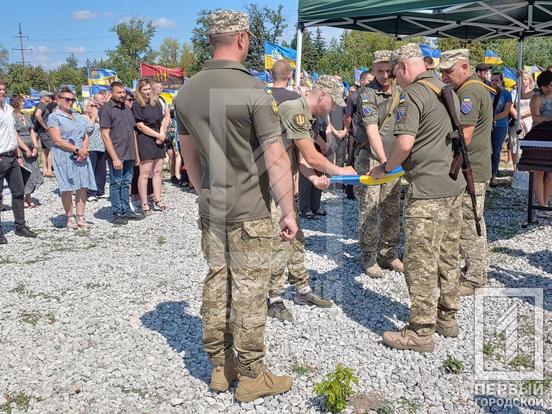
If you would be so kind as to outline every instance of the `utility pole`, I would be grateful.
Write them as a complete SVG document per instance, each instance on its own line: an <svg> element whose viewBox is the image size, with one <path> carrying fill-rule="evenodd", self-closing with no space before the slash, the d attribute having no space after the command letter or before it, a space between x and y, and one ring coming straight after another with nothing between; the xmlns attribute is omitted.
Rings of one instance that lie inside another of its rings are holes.
<svg viewBox="0 0 552 414"><path fill-rule="evenodd" d="M32 51L32 49L30 48L24 48L23 39L27 39L28 41L29 37L28 36L24 36L22 32L22 27L20 21L19 24L19 35L13 37L20 39L19 40L20 47L18 48L14 48L11 50L20 51L21 55L21 62L18 63L21 63L24 67L25 63L25 51Z"/></svg>

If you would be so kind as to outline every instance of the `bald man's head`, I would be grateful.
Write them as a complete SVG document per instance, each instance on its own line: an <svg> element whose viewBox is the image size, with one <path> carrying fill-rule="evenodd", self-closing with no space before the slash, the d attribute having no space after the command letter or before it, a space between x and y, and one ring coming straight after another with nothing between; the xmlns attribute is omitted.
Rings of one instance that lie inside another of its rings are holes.
<svg viewBox="0 0 552 414"><path fill-rule="evenodd" d="M272 77L274 82L283 82L288 80L292 72L292 68L289 62L284 59L280 59L274 63L272 70Z"/></svg>

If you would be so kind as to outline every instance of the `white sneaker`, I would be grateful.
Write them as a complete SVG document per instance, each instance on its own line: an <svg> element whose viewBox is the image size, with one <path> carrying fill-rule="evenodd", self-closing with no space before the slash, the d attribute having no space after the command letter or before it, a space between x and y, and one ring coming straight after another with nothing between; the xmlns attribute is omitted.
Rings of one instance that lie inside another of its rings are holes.
<svg viewBox="0 0 552 414"><path fill-rule="evenodd" d="M88 202L93 202L98 200L98 198L94 196L89 196L87 199Z"/></svg>
<svg viewBox="0 0 552 414"><path fill-rule="evenodd" d="M108 199L109 197L110 196L106 193L103 194L99 196L98 197L98 198L103 199Z"/></svg>

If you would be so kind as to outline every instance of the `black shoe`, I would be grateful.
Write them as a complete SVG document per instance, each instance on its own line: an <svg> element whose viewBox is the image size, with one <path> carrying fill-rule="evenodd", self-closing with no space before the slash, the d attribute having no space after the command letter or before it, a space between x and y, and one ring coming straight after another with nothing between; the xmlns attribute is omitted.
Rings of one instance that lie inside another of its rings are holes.
<svg viewBox="0 0 552 414"><path fill-rule="evenodd" d="M170 179L170 182L174 185L178 186L179 184L179 180L176 176L172 176Z"/></svg>
<svg viewBox="0 0 552 414"><path fill-rule="evenodd" d="M272 303L269 302L268 309L268 316L284 321L288 321L293 322L294 320L292 313L287 309L283 301L277 301Z"/></svg>
<svg viewBox="0 0 552 414"><path fill-rule="evenodd" d="M124 225L128 224L129 219L127 217L123 216L117 216L113 219L113 223L116 225Z"/></svg>
<svg viewBox="0 0 552 414"><path fill-rule="evenodd" d="M5 244L9 243L8 242L8 241L1 230L0 231L0 245Z"/></svg>
<svg viewBox="0 0 552 414"><path fill-rule="evenodd" d="M20 228L16 228L15 233L17 235L22 237L35 238L37 237L37 234L29 229L27 226L24 226Z"/></svg>
<svg viewBox="0 0 552 414"><path fill-rule="evenodd" d="M124 217L128 220L135 221L144 219L145 217L145 215L137 212L133 212L131 211Z"/></svg>

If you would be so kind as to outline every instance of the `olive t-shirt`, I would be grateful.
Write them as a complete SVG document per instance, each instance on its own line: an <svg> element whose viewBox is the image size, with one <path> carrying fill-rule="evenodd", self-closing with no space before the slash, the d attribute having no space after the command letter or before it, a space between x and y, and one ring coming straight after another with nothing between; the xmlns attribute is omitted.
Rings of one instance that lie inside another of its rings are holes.
<svg viewBox="0 0 552 414"><path fill-rule="evenodd" d="M252 76L243 65L237 62L225 60L209 60L202 71L191 78L179 91L175 101L175 111L179 133L191 136L200 154L202 171L202 180L199 201L199 216L215 221L230 223L238 223L270 217L270 203L269 180L265 165L261 142L280 136L281 132L277 104L265 83Z"/></svg>
<svg viewBox="0 0 552 414"><path fill-rule="evenodd" d="M452 130L452 125L446 109L435 92L417 81L423 79L427 80L440 89L445 85L436 78L430 70L417 75L415 82L405 88L401 94L398 106L395 111L395 119L396 123L394 131L395 136L408 135L416 137L410 154L403 164L405 176L412 186L413 198L428 199L447 197L457 195L464 191L466 184L462 174L455 180L451 179L448 174L453 156L452 142L447 136Z"/></svg>
<svg viewBox="0 0 552 414"><path fill-rule="evenodd" d="M306 101L304 97L299 97L298 99L286 101L279 105L279 109L282 128L282 135L284 140L284 144L290 158L293 173L297 172L299 167L300 155L298 150L292 141L303 139L314 139L313 125L313 118Z"/></svg>
<svg viewBox="0 0 552 414"><path fill-rule="evenodd" d="M493 116L492 101L488 91L476 75L472 75L457 91L460 104L460 123L464 126L475 126L472 139L470 143L467 147L468 155L471 165L475 182L487 182L491 177L491 132L493 125Z"/></svg>

